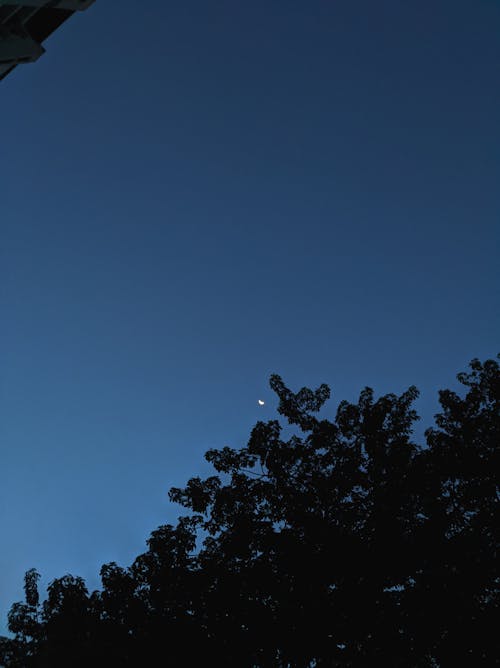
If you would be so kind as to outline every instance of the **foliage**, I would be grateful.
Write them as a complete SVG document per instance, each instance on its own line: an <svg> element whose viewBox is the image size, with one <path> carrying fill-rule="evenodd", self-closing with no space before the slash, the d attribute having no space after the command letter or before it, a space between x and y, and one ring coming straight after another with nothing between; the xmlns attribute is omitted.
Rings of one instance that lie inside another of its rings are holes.
<svg viewBox="0 0 500 668"><path fill-rule="evenodd" d="M280 421L257 422L244 449L209 450L205 457L215 468L215 476L190 479L185 487L170 489L170 499L190 511L176 523L159 527L148 540L148 549L127 569L111 563L101 568L102 590L89 594L82 579L66 576L51 583L46 600L39 605L36 570L27 571L25 582L26 602L12 605L8 626L14 637L0 641L0 656L4 666L134 666L138 665L276 667L350 666L469 667L492 666L500 659L496 628L500 598L499 573L500 370L497 360L471 361L470 372L457 376L466 389L465 397L448 390L440 391L441 412L426 433L425 448L412 442L413 426L418 417L412 406L419 393L413 385L400 396L389 394L376 399L372 388L363 389L356 404L341 401L333 422L316 416L331 394L326 385L293 393L276 374L269 381L279 400L278 411L298 432L284 440Z"/></svg>

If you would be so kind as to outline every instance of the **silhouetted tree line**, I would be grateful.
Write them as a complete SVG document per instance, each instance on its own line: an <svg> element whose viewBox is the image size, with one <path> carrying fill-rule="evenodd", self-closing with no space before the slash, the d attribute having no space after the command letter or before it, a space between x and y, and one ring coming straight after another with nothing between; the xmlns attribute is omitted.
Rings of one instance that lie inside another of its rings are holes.
<svg viewBox="0 0 500 668"><path fill-rule="evenodd" d="M441 408L434 426L425 431L426 447L412 442L413 423L419 418L412 406L419 393L413 385L399 397L390 393L375 400L372 388L363 389L356 404L341 401L334 422L315 416L331 393L326 385L293 393L276 374L269 382L279 399L279 413L295 426L295 435L284 441L279 421L257 422L244 449L209 450L205 455L217 473L207 479L191 478L184 489L171 488L169 498L190 511L175 525L160 526L147 541L148 548L128 569L111 562L101 568L102 590L89 593L82 578L67 575L49 584L46 600L40 603L35 569L25 573L25 602L13 604L7 620L14 638L0 640L0 661L4 666L49 668L170 666L259 667L489 667L499 664L499 568L500 374L497 360L471 361L469 372L457 376L466 389L462 397L449 389L439 392Z"/></svg>

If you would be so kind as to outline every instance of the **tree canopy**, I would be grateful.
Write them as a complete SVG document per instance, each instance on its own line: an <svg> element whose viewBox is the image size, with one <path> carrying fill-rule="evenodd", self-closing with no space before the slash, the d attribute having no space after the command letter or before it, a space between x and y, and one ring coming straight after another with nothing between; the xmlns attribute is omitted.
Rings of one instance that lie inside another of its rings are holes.
<svg viewBox="0 0 500 668"><path fill-rule="evenodd" d="M0 639L0 663L6 667L161 666L275 667L312 668L318 666L490 667L500 661L498 634L500 587L498 560L500 516L500 369L497 360L473 360L467 373L458 374L464 396L446 389L439 393L441 409L420 446L413 439L417 390L413 385L401 395L389 394L376 398L371 388L362 389L357 403L340 402L334 420L318 415L331 393L326 385L293 393L276 374L269 381L279 400L278 412L292 428L293 435L285 439L280 420L260 421L253 428L247 446L238 450L227 447L205 453L215 472L207 479L191 478L184 488L172 488L168 496L187 511L175 525L162 525L150 535L146 550L127 569L110 562L101 568L102 589L89 593L82 578L67 575L50 583L45 600L40 603L35 569L25 575L25 601L13 604L7 621L13 637Z"/></svg>

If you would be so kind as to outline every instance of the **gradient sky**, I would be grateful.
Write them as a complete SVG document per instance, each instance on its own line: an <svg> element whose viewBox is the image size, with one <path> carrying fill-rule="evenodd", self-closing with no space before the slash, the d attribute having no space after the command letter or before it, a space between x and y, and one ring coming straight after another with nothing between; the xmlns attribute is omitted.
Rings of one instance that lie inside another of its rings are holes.
<svg viewBox="0 0 500 668"><path fill-rule="evenodd" d="M183 510L167 501L168 488L211 471L202 454L210 447L243 446L256 420L274 418L276 403L268 387L269 373L278 372L293 389L325 382L332 386L331 415L340 399L354 400L365 384L382 393L417 385L423 394L416 407L428 423L437 410L437 388L456 386L455 377L473 357L493 357L500 347L498 256L500 199L500 5L494 0L306 0L98 2L71 20L46 42L47 54L35 64L19 68L0 84L0 238L1 306L0 631L11 603L22 597L23 571L34 566L42 572L44 584L68 572L85 577L90 588L97 587L99 565L112 560L127 566L145 547L146 537L161 523L174 521Z"/></svg>

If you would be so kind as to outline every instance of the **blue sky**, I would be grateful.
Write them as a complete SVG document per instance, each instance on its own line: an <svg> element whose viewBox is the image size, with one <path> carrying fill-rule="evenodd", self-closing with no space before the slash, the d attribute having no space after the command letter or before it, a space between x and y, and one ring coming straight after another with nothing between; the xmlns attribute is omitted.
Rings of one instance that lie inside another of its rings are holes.
<svg viewBox="0 0 500 668"><path fill-rule="evenodd" d="M46 43L47 53L35 64L19 68L0 84L2 139L0 154L1 379L0 560L0 630L11 603L22 596L22 573L31 566L40 569L45 583L70 571L96 588L100 564L113 560L126 566L142 549L151 530L181 514L167 499L168 488L210 471L202 456L209 447L243 446L256 419L274 418L276 402L268 389L269 374L277 371L292 388L326 382L332 387L331 415L340 399L354 400L365 384L382 393L418 385L422 395L417 406L427 424L437 408L437 388L455 386L455 376L474 357L493 357L499 350L498 290L500 101L499 5L491 0L359 1L148 2L98 2L70 21Z"/></svg>

